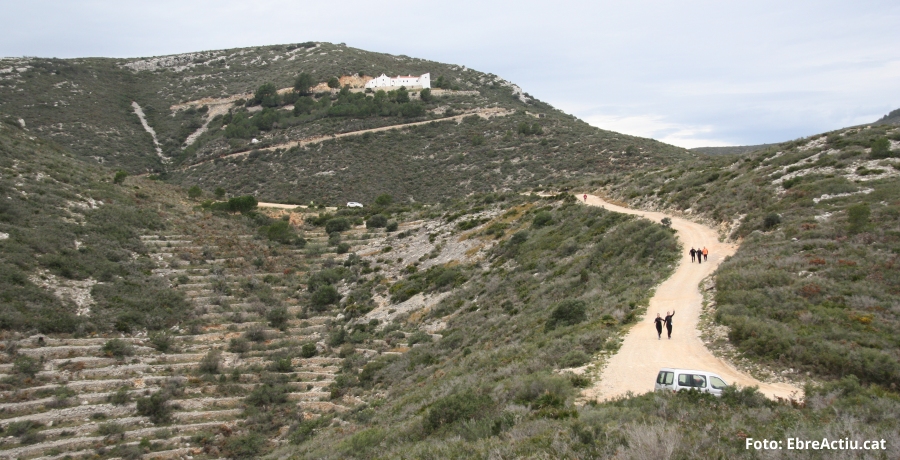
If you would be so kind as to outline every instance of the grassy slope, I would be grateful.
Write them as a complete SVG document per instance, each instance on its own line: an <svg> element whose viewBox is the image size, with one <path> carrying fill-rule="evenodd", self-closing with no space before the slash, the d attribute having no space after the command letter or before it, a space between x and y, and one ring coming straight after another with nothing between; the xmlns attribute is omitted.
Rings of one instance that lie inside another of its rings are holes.
<svg viewBox="0 0 900 460"><path fill-rule="evenodd" d="M895 266L900 247L900 184L897 158L870 159L869 148L877 137L900 138L896 128L884 125L842 130L784 144L747 157L724 157L692 165L634 174L619 185L623 197L637 206L688 209L717 223L740 219L731 236L745 239L738 253L721 267L717 282L718 320L732 328L730 337L743 352L776 366L834 379L852 374L864 382L893 387L900 378L900 344L894 331L900 326L900 283ZM863 216L855 226L850 222L850 214L855 205Z"/></svg>

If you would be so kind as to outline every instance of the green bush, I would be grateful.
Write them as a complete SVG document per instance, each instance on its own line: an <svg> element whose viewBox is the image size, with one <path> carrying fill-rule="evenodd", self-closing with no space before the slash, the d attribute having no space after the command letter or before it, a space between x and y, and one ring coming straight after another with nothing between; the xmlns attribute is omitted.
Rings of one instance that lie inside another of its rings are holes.
<svg viewBox="0 0 900 460"><path fill-rule="evenodd" d="M287 402L287 394L289 390L286 386L279 384L266 383L256 386L244 400L246 405L264 409L273 407Z"/></svg>
<svg viewBox="0 0 900 460"><path fill-rule="evenodd" d="M350 229L351 225L350 221L342 217L341 217L331 219L326 222L325 227L326 233L330 234L338 232L342 232Z"/></svg>
<svg viewBox="0 0 900 460"><path fill-rule="evenodd" d="M315 343L306 343L301 347L301 351L300 353L301 357L306 358L310 358L316 356L318 352Z"/></svg>
<svg viewBox="0 0 900 460"><path fill-rule="evenodd" d="M860 203L849 207L847 210L848 216L848 233L855 234L865 231L869 228L870 209L867 203Z"/></svg>
<svg viewBox="0 0 900 460"><path fill-rule="evenodd" d="M218 374L221 370L221 363L222 359L220 350L214 349L210 349L207 353L200 361L198 367L199 372L203 374Z"/></svg>
<svg viewBox="0 0 900 460"><path fill-rule="evenodd" d="M540 227L549 225L553 222L553 218L551 214L547 211L541 211L536 214L533 219L532 224L536 227Z"/></svg>
<svg viewBox="0 0 900 460"><path fill-rule="evenodd" d="M888 158L892 156L892 153L890 149L890 141L885 137L880 137L872 143L870 156L874 159Z"/></svg>
<svg viewBox="0 0 900 460"><path fill-rule="evenodd" d="M121 184L124 182L125 178L127 178L128 175L129 174L125 171L120 170L115 173L113 180L113 184Z"/></svg>
<svg viewBox="0 0 900 460"><path fill-rule="evenodd" d="M494 403L489 396L477 394L468 390L439 399L432 404L426 413L423 422L423 427L426 433L431 433L458 422L479 418L485 416L487 412L491 410Z"/></svg>
<svg viewBox="0 0 900 460"><path fill-rule="evenodd" d="M132 344L119 339L111 339L102 346L101 350L105 356L112 357L119 359L134 355L134 348Z"/></svg>
<svg viewBox="0 0 900 460"><path fill-rule="evenodd" d="M399 225L396 221L391 221L386 224L385 228L387 232L393 232L397 230Z"/></svg>
<svg viewBox="0 0 900 460"><path fill-rule="evenodd" d="M265 448L267 443L266 437L258 433L251 432L246 434L230 437L225 440L223 448L225 455L230 458L237 459L253 459L258 458Z"/></svg>
<svg viewBox="0 0 900 460"><path fill-rule="evenodd" d="M41 361L24 355L17 355L13 362L13 372L18 375L34 378L38 372L42 370L43 366Z"/></svg>
<svg viewBox="0 0 900 460"><path fill-rule="evenodd" d="M269 322L270 326L278 329L282 330L286 329L288 323L289 315L286 307L282 306L273 308L266 313L266 318Z"/></svg>
<svg viewBox="0 0 900 460"><path fill-rule="evenodd" d="M340 295L335 287L331 285L322 285L311 295L311 302L314 308L316 308L320 310L329 305L337 303L340 299Z"/></svg>
<svg viewBox="0 0 900 460"><path fill-rule="evenodd" d="M577 324L587 319L586 310L586 305L582 300L567 299L557 304L554 308L544 328L548 331L560 326L569 326Z"/></svg>
<svg viewBox="0 0 900 460"><path fill-rule="evenodd" d="M147 397L137 398L136 403L137 413L142 416L148 417L153 424L164 424L170 422L172 418L172 408L169 403L170 396L166 391L160 390Z"/></svg>
<svg viewBox="0 0 900 460"><path fill-rule="evenodd" d="M386 216L380 214L376 214L368 219L366 222L366 228L383 228L387 226L388 220Z"/></svg>

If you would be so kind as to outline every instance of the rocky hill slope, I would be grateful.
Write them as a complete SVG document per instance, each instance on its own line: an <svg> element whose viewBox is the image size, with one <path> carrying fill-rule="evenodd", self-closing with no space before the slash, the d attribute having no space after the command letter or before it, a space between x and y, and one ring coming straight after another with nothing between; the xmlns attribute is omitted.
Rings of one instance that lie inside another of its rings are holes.
<svg viewBox="0 0 900 460"><path fill-rule="evenodd" d="M339 204L389 192L401 200L433 201L442 197L537 186L559 179L662 165L694 156L683 149L653 141L596 129L543 103L502 78L461 66L371 52L327 43L298 44L214 51L133 60L92 58L62 60L33 58L0 60L0 111L20 120L36 134L66 146L80 158L135 173L151 173L186 186L197 185L210 191L220 186L235 193L253 193L264 200ZM422 94L417 90L367 94L352 86L383 72L391 75L432 73L433 90ZM346 90L331 89L324 83L339 76L348 86ZM307 86L293 90L297 79L305 73ZM366 132L380 127L399 127L393 130Z"/></svg>

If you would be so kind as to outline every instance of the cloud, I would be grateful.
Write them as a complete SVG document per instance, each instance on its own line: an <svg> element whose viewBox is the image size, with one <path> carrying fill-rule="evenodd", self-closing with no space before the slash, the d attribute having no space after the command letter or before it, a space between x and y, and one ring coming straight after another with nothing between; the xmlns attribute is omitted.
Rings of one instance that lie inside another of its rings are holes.
<svg viewBox="0 0 900 460"><path fill-rule="evenodd" d="M667 121L663 116L649 115L623 116L606 115L590 115L583 119L593 126L603 129L630 135L656 139L667 143L686 148L735 145L726 141L716 138L714 127L710 125L691 125Z"/></svg>

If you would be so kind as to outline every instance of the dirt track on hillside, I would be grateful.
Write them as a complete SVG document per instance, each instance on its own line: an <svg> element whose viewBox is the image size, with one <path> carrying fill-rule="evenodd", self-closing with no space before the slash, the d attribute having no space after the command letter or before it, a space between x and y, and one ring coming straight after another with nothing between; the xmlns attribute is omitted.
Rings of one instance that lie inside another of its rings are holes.
<svg viewBox="0 0 900 460"><path fill-rule="evenodd" d="M669 217L683 247L682 256L674 274L659 286L650 301L648 311L628 332L619 351L608 359L595 385L581 393L585 399L606 400L624 396L628 392L642 394L653 390L655 379L660 368L669 367L705 370L719 374L730 384L759 387L760 391L769 397L802 399L802 390L784 383L769 384L761 382L739 371L728 363L714 356L703 344L698 327L702 301L699 283L713 272L726 257L735 253L737 245L719 242L717 232L713 229L681 218L660 213L634 210L611 204L598 197L589 195L587 205L602 206L611 211L642 216L658 222L665 217ZM672 339L667 339L664 327L662 340L658 340L653 320L658 312L664 317L667 311L675 310ZM693 247L704 247L709 249L708 261L701 264L692 263L688 251ZM582 196L578 195L579 201L583 202Z"/></svg>
<svg viewBox="0 0 900 460"><path fill-rule="evenodd" d="M253 151L273 151L279 149L287 150L294 147L314 144L334 139L350 136L358 136L366 133L370 133L402 129L437 122L455 121L459 123L466 117L472 115L476 115L485 119L510 115L515 111L492 107L493 108L480 109L449 117L439 119L386 126L330 135L312 137L275 145L221 156L220 158L229 158L240 157L248 155ZM183 170L196 167L214 160L215 159L207 159L182 168Z"/></svg>

